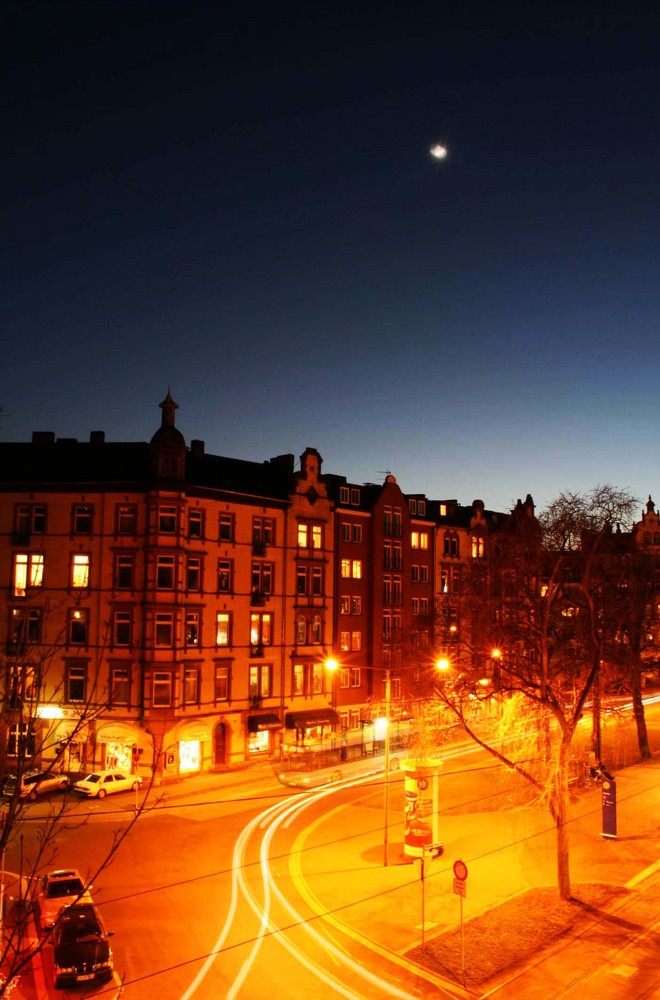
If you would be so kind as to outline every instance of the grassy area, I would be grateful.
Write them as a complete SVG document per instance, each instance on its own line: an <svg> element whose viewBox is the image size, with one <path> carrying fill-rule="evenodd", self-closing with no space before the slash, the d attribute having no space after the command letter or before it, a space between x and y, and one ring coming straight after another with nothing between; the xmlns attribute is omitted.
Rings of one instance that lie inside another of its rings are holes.
<svg viewBox="0 0 660 1000"><path fill-rule="evenodd" d="M574 936L599 916L597 911L629 892L624 887L584 884L574 888L575 899L567 902L559 899L556 888L532 889L465 923L463 929L464 972L462 965L461 932L459 928L426 940L424 948L418 947L408 952L408 957L437 974L467 986L480 986L500 974L532 959L568 935Z"/></svg>

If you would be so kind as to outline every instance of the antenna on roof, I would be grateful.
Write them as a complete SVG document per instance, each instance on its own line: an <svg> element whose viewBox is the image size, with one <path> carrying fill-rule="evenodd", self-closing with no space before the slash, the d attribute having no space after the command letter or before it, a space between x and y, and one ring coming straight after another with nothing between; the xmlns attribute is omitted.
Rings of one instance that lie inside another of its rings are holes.
<svg viewBox="0 0 660 1000"><path fill-rule="evenodd" d="M387 470L377 470L377 474L380 475L388 476L392 475L392 473L390 469L385 469Z"/></svg>

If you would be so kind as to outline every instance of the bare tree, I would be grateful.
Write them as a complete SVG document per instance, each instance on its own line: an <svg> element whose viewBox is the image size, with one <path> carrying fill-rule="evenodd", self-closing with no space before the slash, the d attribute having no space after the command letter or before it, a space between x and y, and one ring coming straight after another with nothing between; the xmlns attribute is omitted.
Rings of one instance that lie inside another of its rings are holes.
<svg viewBox="0 0 660 1000"><path fill-rule="evenodd" d="M36 769L44 776L61 775L63 783L68 780L64 763L70 761L90 727L107 707L108 695L102 680L103 649L96 649L84 699L77 703L63 736L56 707L64 702L64 682L57 654L62 653L66 623L61 606L40 604L38 615L33 613L29 595L12 622L4 646L0 716L3 786L0 844L3 911L0 915L0 970L0 997L10 994L12 985L44 945L46 939L29 932L34 921L42 874L55 866L61 832L87 824L87 817L75 814L70 792L48 798L48 811L36 822L26 823L29 807L23 779ZM86 885L90 885L102 870L108 867L147 805L162 747L153 746L151 774L140 801L113 835L111 846L97 861L93 871L82 873Z"/></svg>
<svg viewBox="0 0 660 1000"><path fill-rule="evenodd" d="M602 629L603 542L610 535L612 524L629 521L635 502L627 493L605 485L585 494L562 494L537 521L530 498L515 509L505 527L489 539L489 550L464 573L459 615L460 623L451 653L450 669L444 676L436 675L436 691L473 739L526 782L551 813L556 828L558 889L561 898L571 899L568 814L570 769L574 736L599 672L604 640ZM516 713L505 713L526 724L508 727L507 742L502 744L502 730L482 725L472 707L497 699L506 705L508 699L515 699Z"/></svg>

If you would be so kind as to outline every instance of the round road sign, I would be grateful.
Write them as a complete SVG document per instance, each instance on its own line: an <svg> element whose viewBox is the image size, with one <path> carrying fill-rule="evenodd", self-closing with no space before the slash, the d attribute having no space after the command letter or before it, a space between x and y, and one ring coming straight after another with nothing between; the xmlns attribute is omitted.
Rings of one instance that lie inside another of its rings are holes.
<svg viewBox="0 0 660 1000"><path fill-rule="evenodd" d="M464 882L467 878L468 874L468 870L466 865L463 861L459 859L454 863L453 868L454 876L459 880Z"/></svg>

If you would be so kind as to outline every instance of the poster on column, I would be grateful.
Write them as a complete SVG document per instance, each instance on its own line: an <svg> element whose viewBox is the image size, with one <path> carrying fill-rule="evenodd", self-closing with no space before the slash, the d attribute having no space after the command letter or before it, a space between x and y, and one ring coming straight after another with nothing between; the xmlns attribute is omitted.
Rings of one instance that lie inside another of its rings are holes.
<svg viewBox="0 0 660 1000"><path fill-rule="evenodd" d="M420 858L424 856L424 848L438 841L438 796L437 787L438 775L443 762L435 760L419 761L404 761L401 766L404 776L404 852L406 856Z"/></svg>

